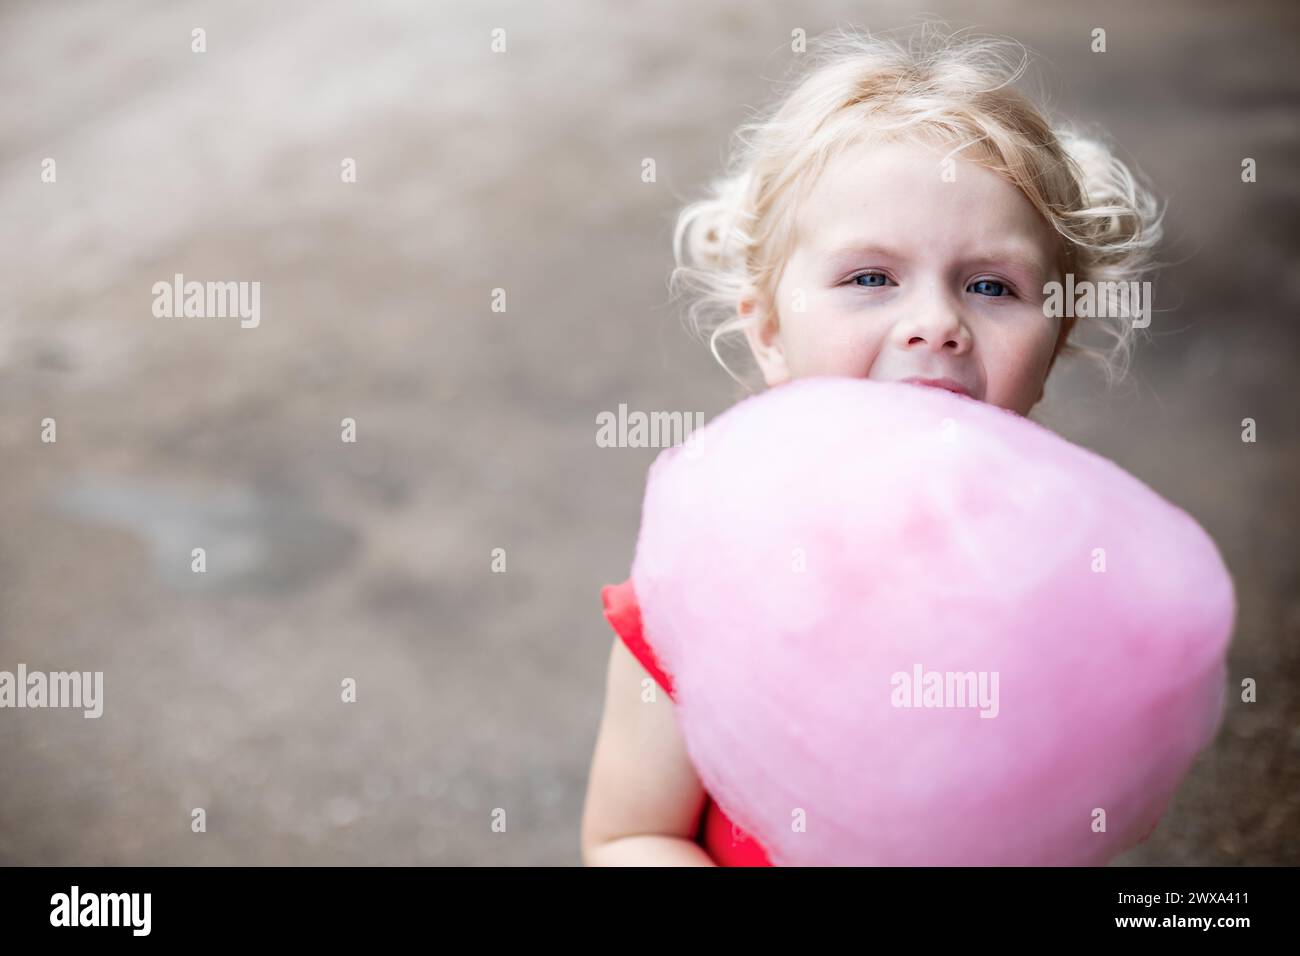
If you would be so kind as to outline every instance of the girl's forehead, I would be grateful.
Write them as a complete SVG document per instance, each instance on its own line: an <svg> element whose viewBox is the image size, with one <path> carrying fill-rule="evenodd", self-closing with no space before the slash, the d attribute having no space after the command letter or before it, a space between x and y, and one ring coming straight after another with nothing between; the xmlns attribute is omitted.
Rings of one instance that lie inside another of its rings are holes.
<svg viewBox="0 0 1300 956"><path fill-rule="evenodd" d="M1052 257L1058 241L1055 232L1018 188L1000 173L931 145L891 141L853 147L832 158L796 211L796 244L820 257L851 256L858 247L915 245L936 253L954 244L995 242L998 247L1017 250L1017 258L1035 260L1044 266Z"/></svg>
<svg viewBox="0 0 1300 956"><path fill-rule="evenodd" d="M836 208L842 208L846 201L871 200L878 203L898 198L901 192L930 191L937 197L960 198L973 192L1003 194L1009 201L1025 197L1012 182L980 162L981 154L921 142L891 141L860 143L843 148L830 158L806 195L810 202L819 200Z"/></svg>

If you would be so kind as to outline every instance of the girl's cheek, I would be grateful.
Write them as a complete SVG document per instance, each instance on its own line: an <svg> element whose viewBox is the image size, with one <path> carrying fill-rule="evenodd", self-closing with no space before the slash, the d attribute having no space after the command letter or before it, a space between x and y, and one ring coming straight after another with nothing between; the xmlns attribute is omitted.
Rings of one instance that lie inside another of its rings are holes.
<svg viewBox="0 0 1300 956"><path fill-rule="evenodd" d="M862 316L824 308L811 308L801 318L794 341L787 341L787 358L792 376L822 375L866 376L879 347L880 330L862 322Z"/></svg>
<svg viewBox="0 0 1300 956"><path fill-rule="evenodd" d="M850 376L865 376L870 369L874 356L878 350L862 333L825 341L819 353L819 363L823 374L832 374Z"/></svg>

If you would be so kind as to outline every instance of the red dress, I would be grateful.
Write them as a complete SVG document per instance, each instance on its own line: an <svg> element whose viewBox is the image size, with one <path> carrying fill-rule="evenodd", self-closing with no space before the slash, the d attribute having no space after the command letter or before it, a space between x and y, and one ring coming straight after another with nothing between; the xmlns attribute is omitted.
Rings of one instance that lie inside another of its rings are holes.
<svg viewBox="0 0 1300 956"><path fill-rule="evenodd" d="M675 702L672 677L662 669L643 632L640 610L631 578L620 584L604 586L601 593L605 616L619 637L647 671ZM756 840L734 825L717 803L707 794L696 840L719 866L772 866L765 851Z"/></svg>

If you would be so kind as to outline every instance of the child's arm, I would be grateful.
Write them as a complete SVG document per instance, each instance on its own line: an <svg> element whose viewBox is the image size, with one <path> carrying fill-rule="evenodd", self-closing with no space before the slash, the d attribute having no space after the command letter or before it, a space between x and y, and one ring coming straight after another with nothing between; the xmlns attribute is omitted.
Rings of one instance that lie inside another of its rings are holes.
<svg viewBox="0 0 1300 956"><path fill-rule="evenodd" d="M655 703L642 702L642 680L653 679L617 637L609 661L604 711L595 746L581 828L581 857L586 866L716 866L695 838L706 793L688 757L668 694L656 685Z"/></svg>

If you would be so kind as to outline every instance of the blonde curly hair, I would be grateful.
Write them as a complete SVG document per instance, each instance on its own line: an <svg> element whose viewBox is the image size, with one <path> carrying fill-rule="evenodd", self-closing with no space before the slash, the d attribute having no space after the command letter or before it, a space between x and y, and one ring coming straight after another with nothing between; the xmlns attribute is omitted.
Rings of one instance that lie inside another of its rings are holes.
<svg viewBox="0 0 1300 956"><path fill-rule="evenodd" d="M757 318L736 311L743 290L752 285L770 304L793 244L795 212L833 156L869 136L922 138L948 147L1010 179L1063 238L1060 265L1079 282L1133 282L1152 271L1163 213L1152 193L1103 141L1064 123L1055 124L1028 98L1012 88L1030 66L1026 48L1011 40L948 34L928 23L906 43L841 27L810 41L806 58L772 108L737 128L724 175L711 181L707 197L687 204L678 214L673 236L675 265L669 282L674 294L691 299L686 316L692 330L707 341L716 360L742 385L719 350L719 342ZM1071 341L1077 320L1065 318L1053 357L1074 355L1097 362L1112 385L1127 374L1138 329L1127 317L1084 319L1114 341L1102 350ZM726 340L747 356L742 334Z"/></svg>

